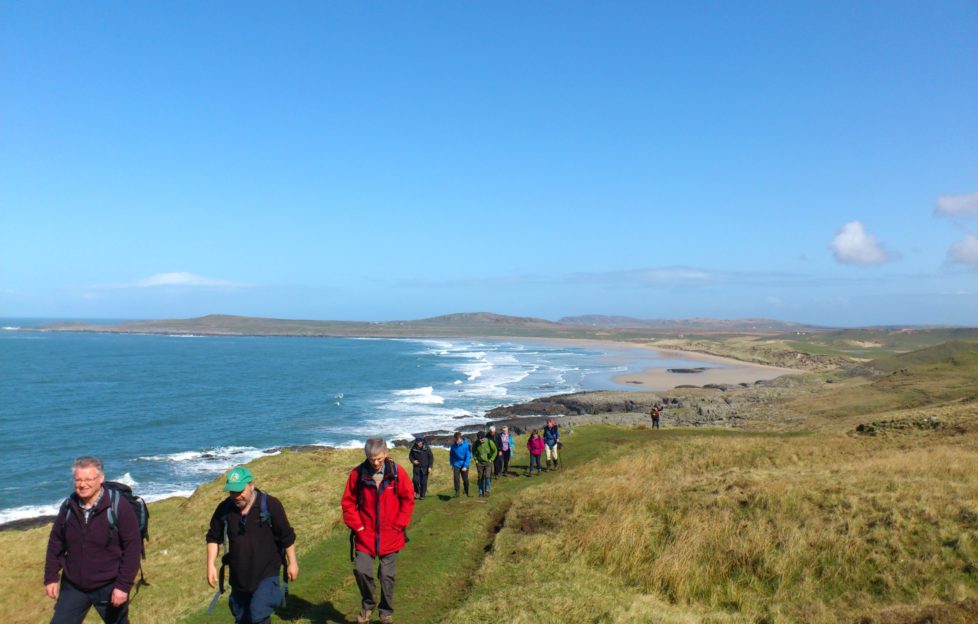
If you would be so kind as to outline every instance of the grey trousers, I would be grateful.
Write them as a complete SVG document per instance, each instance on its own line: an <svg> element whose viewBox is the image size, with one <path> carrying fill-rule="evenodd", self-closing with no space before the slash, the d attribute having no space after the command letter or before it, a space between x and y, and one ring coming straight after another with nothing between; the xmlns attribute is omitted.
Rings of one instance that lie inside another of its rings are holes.
<svg viewBox="0 0 978 624"><path fill-rule="evenodd" d="M362 599L362 609L373 610L378 607L378 602L375 597L376 584L374 578L374 571L375 559L369 555L358 550L356 556L354 574L357 585L360 590ZM381 587L381 594L379 604L379 611L381 615L389 615L393 613L393 603L397 552L380 557L379 576Z"/></svg>

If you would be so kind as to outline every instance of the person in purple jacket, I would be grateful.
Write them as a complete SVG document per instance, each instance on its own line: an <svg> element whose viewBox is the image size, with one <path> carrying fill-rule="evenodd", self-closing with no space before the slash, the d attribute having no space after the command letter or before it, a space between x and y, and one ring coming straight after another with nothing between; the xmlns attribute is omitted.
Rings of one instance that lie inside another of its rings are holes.
<svg viewBox="0 0 978 624"><path fill-rule="evenodd" d="M531 476L534 467L536 468L538 476L541 472L540 458L544 451L545 443L543 438L539 434L538 430L533 429L527 441L527 448L529 452L529 463L527 476Z"/></svg>
<svg viewBox="0 0 978 624"><path fill-rule="evenodd" d="M106 624L128 624L129 595L139 568L142 544L139 526L134 510L127 504L117 505L115 527L110 522L111 498L103 486L104 478L103 464L97 457L84 456L75 460L73 466L74 492L62 505L51 530L47 548L44 575L45 593L56 601L51 624L81 624L92 605Z"/></svg>

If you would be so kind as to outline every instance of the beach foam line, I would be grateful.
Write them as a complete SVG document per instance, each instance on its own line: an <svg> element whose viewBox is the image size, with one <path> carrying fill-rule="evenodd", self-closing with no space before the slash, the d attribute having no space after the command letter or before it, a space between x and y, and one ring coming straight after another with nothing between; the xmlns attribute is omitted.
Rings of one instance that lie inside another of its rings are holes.
<svg viewBox="0 0 978 624"><path fill-rule="evenodd" d="M44 505L30 505L0 510L0 526L16 521L57 515L64 499L60 499L58 502ZM134 487L134 494L141 496L148 503L175 497L189 498L196 489L170 489L138 491L135 486L139 486L135 481L129 483L122 478L114 480Z"/></svg>
<svg viewBox="0 0 978 624"><path fill-rule="evenodd" d="M227 447L218 447L201 451L186 451L163 455L139 457L139 461L172 463L178 475L216 475L234 466L245 464L259 457L278 454L278 450L272 451L250 447L229 446Z"/></svg>
<svg viewBox="0 0 978 624"><path fill-rule="evenodd" d="M15 521L45 516L53 516L57 514L63 499L54 504L42 505L30 505L0 510L0 525Z"/></svg>

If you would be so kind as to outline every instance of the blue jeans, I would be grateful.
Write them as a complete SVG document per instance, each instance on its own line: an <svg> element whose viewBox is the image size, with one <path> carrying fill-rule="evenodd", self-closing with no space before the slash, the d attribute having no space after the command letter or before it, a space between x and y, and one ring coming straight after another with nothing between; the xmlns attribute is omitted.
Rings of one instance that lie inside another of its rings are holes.
<svg viewBox="0 0 978 624"><path fill-rule="evenodd" d="M114 588L114 582L91 591L86 591L78 588L62 577L58 596L51 624L79 624L83 622L88 611L93 605L105 624L128 624L128 600L119 607L113 607L110 602L112 592Z"/></svg>
<svg viewBox="0 0 978 624"><path fill-rule="evenodd" d="M280 587L280 580L278 576L264 578L259 584L254 593L241 592L232 589L229 599L229 606L236 624L259 624L268 620L275 609L282 601L283 593Z"/></svg>
<svg viewBox="0 0 978 624"><path fill-rule="evenodd" d="M535 455L531 453L529 456L530 460L529 466L528 468L528 472L532 472L534 466L536 466L537 472L541 472L541 461L540 463L541 455Z"/></svg>

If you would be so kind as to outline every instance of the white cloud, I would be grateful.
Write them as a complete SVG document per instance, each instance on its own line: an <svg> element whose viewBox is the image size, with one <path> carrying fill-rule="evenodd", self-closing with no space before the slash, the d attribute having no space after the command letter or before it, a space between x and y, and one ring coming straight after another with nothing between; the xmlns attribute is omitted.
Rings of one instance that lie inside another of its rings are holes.
<svg viewBox="0 0 978 624"><path fill-rule="evenodd" d="M127 283L93 286L98 289L120 289L174 287L199 287L222 288L238 288L247 286L247 284L238 283L226 280L206 277L197 275L187 272L168 272L159 273Z"/></svg>
<svg viewBox="0 0 978 624"><path fill-rule="evenodd" d="M891 259L890 255L879 242L875 236L867 232L863 224L859 221L853 221L844 225L830 244L834 257L838 262L846 264L858 264L871 265L883 263Z"/></svg>
<svg viewBox="0 0 978 624"><path fill-rule="evenodd" d="M237 285L232 282L225 280L209 278L192 274L187 272L168 272L155 274L146 278L140 279L133 283L133 286L138 287L177 286L188 286L227 287Z"/></svg>
<svg viewBox="0 0 978 624"><path fill-rule="evenodd" d="M978 236L968 233L965 238L952 244L948 251L948 259L953 262L968 265L974 268L978 269Z"/></svg>
<svg viewBox="0 0 978 624"><path fill-rule="evenodd" d="M646 270L640 273L641 278L645 281L654 283L667 282L677 282L702 281L711 279L711 274L700 269L680 267L671 267Z"/></svg>
<svg viewBox="0 0 978 624"><path fill-rule="evenodd" d="M968 195L945 195L938 198L936 212L937 214L953 216L978 216L978 192Z"/></svg>

